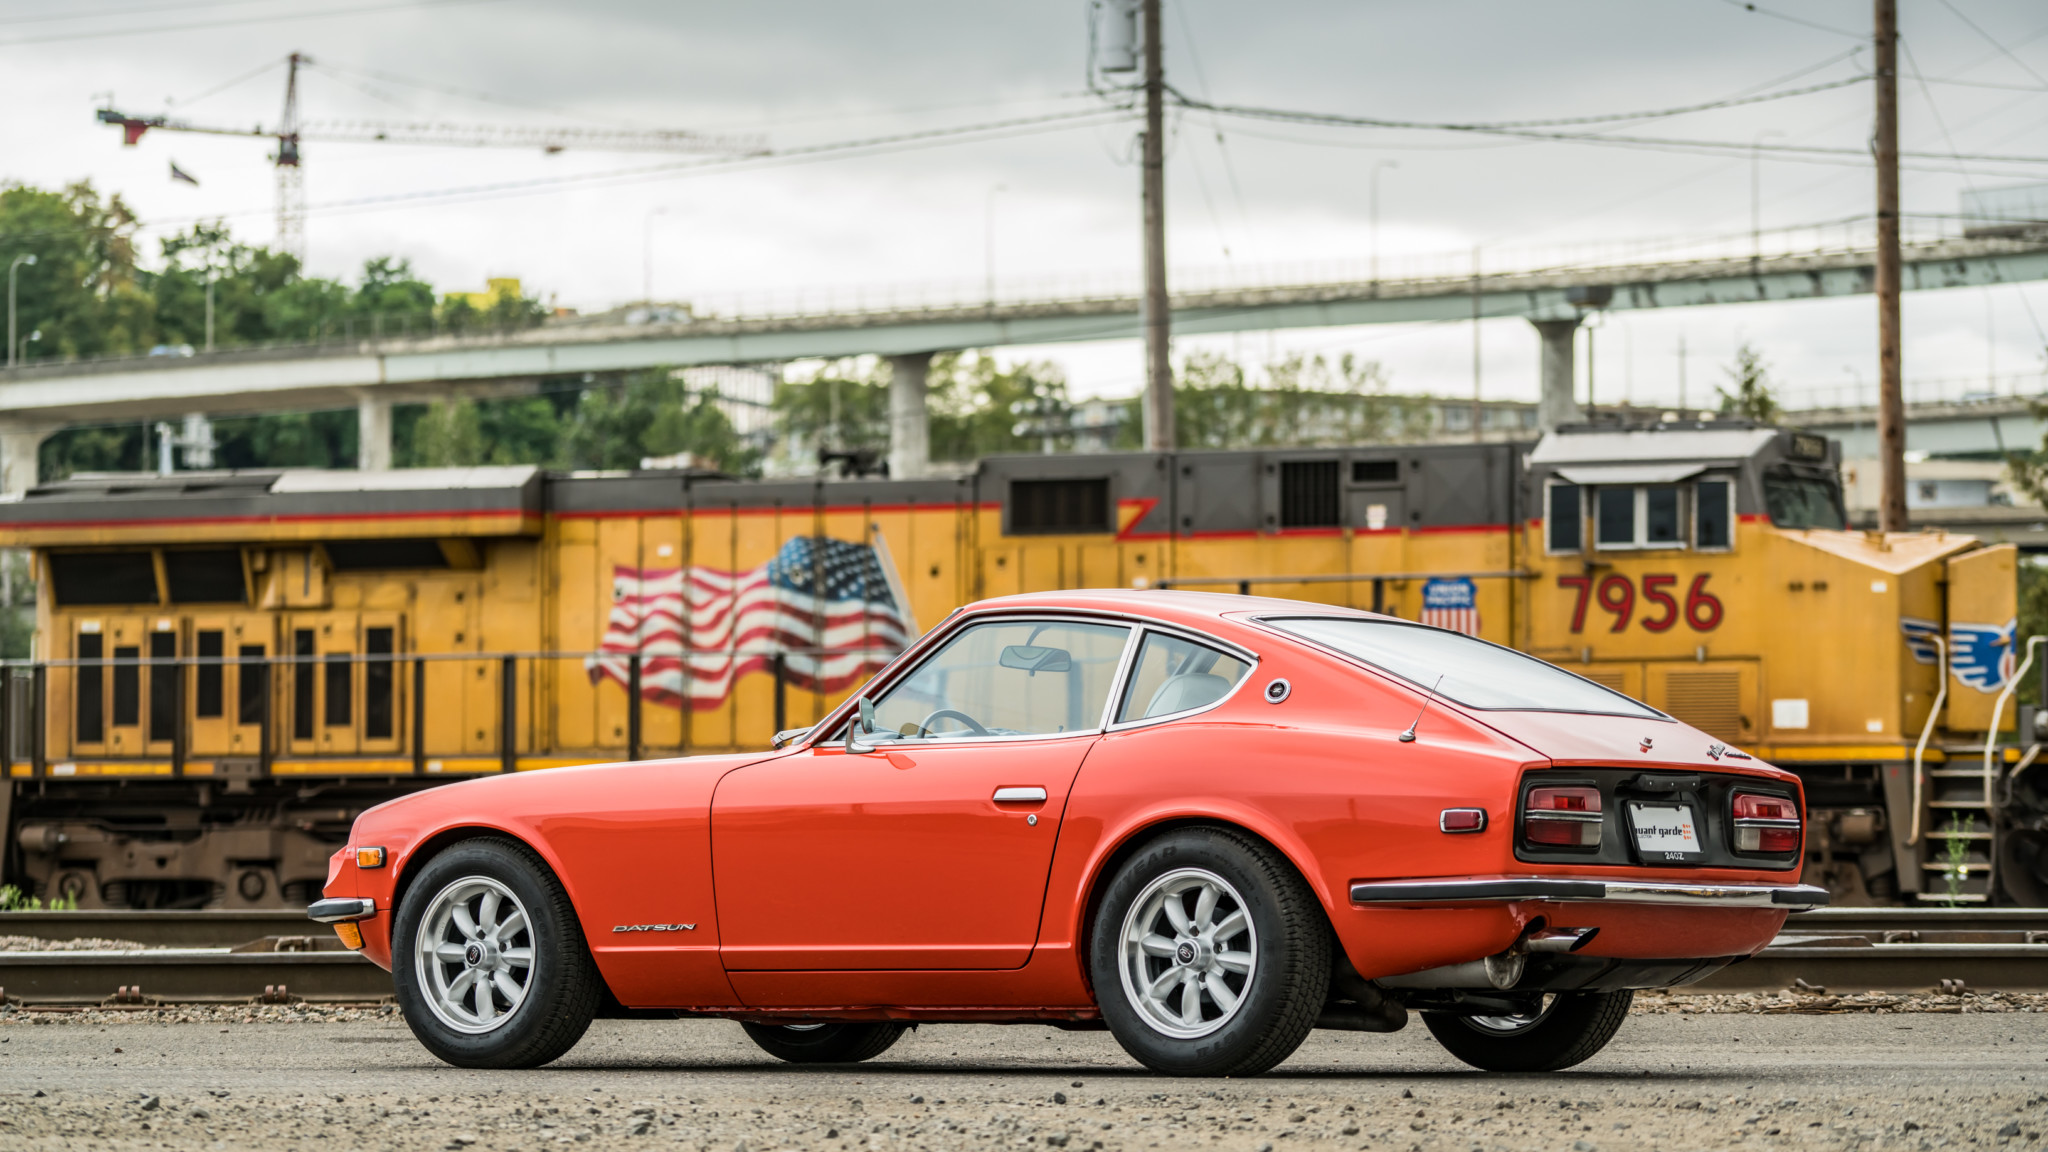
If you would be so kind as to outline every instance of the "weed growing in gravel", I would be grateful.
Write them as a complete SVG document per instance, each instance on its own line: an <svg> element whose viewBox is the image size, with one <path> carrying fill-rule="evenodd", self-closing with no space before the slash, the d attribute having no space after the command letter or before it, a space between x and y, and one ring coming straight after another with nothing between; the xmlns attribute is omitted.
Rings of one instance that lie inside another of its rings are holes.
<svg viewBox="0 0 2048 1152"><path fill-rule="evenodd" d="M77 909L77 899L75 895L53 896L46 906L43 901L14 885L0 886L0 912L25 911L71 911Z"/></svg>
<svg viewBox="0 0 2048 1152"><path fill-rule="evenodd" d="M1946 884L1945 905L1952 908L1960 905L1969 843L1965 836L1969 829L1959 814L1951 814L1945 830L1950 835L1945 842L1944 857L1944 877Z"/></svg>

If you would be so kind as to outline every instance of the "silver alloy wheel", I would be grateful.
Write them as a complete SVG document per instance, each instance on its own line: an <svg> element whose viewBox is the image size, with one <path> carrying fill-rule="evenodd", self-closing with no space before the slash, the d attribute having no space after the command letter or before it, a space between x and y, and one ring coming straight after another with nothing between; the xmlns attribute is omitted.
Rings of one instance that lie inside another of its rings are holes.
<svg viewBox="0 0 2048 1152"><path fill-rule="evenodd" d="M1479 1031L1499 1035L1512 1035L1531 1028L1545 1019L1557 1001L1556 995L1548 995L1541 998L1542 1007L1536 1012L1527 1014L1462 1017L1466 1023Z"/></svg>
<svg viewBox="0 0 2048 1152"><path fill-rule="evenodd" d="M533 977L533 933L526 909L507 886L487 876L470 876L452 882L432 898L419 924L415 950L417 976L426 1003L443 1025L467 1034L484 1034L504 1025L526 999Z"/></svg>
<svg viewBox="0 0 2048 1152"><path fill-rule="evenodd" d="M1226 879L1206 869L1189 868L1174 871L1152 881L1133 903L1122 928L1119 951L1121 979L1128 1001L1151 1028L1170 1037L1189 1040L1216 1032L1234 1017L1255 975L1257 936L1242 897Z"/></svg>

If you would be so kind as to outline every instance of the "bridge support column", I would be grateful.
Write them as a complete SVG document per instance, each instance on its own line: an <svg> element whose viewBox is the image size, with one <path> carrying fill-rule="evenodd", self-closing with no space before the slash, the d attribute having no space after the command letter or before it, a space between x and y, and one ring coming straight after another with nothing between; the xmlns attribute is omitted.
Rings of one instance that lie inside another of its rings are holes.
<svg viewBox="0 0 2048 1152"><path fill-rule="evenodd" d="M0 496L20 496L39 483L38 460L40 446L58 427L50 425L10 425L0 425Z"/></svg>
<svg viewBox="0 0 2048 1152"><path fill-rule="evenodd" d="M1540 337L1540 391L1538 417L1540 431L1549 432L1561 425L1583 421L1583 413L1575 397L1575 370L1574 339L1581 320L1574 318L1567 320L1531 320Z"/></svg>
<svg viewBox="0 0 2048 1152"><path fill-rule="evenodd" d="M359 398L358 469L364 471L388 471L393 467L392 433L392 402L385 397L365 395Z"/></svg>
<svg viewBox="0 0 2048 1152"><path fill-rule="evenodd" d="M931 356L930 352L890 356L890 442L888 462L890 478L901 479L922 477L929 470L930 448L927 402L927 379Z"/></svg>

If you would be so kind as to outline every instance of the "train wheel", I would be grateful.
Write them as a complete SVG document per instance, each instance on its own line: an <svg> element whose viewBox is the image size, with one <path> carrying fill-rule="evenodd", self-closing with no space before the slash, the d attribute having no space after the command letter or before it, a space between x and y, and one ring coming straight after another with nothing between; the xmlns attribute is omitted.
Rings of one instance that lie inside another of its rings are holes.
<svg viewBox="0 0 2048 1152"><path fill-rule="evenodd" d="M1593 1056L1611 1040L1627 1016L1634 992L1625 991L1600 993L1562 993L1551 996L1541 1010L1526 1016L1462 1016L1438 1012L1424 1012L1424 1022L1432 1034L1451 1054L1474 1067L1497 1072L1548 1072L1571 1067Z"/></svg>
<svg viewBox="0 0 2048 1152"><path fill-rule="evenodd" d="M1152 1069L1176 1075L1247 1076L1265 1072L1293 1053L1308 1035L1327 996L1331 967L1331 932L1319 903L1291 864L1268 846L1236 833L1217 828L1188 828L1167 833L1146 845L1120 869L1105 890L1092 927L1091 972L1097 1001L1110 1030L1127 1052Z"/></svg>
<svg viewBox="0 0 2048 1152"><path fill-rule="evenodd" d="M884 1052L900 1039L909 1025L892 1022L849 1022L796 1025L771 1025L743 1022L742 1026L749 1038L772 1056L791 1063L850 1063L868 1060Z"/></svg>
<svg viewBox="0 0 2048 1152"><path fill-rule="evenodd" d="M524 1068L545 1065L573 1048L594 1018L603 988L567 895L540 859L522 845L498 837L464 841L432 859L409 887L396 916L392 967L397 999L409 1027L427 1049L448 1063L470 1068Z"/></svg>

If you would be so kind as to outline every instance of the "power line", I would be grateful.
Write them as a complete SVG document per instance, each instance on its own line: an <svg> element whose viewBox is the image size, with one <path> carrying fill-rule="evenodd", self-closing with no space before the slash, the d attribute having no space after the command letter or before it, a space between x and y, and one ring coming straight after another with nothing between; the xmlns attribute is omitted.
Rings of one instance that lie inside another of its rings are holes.
<svg viewBox="0 0 2048 1152"><path fill-rule="evenodd" d="M291 12L149 27L128 27L64 33L0 40L0 48L54 42L161 34L250 24L364 14L397 10L418 10L462 4L494 3L502 0L415 0L405 3L390 3L306 12Z"/></svg>
<svg viewBox="0 0 2048 1152"><path fill-rule="evenodd" d="M2048 85L2048 79L2025 62L1996 38L1992 36L1966 15L1949 0L1941 0L1942 4L1959 20L2029 75L2044 85Z"/></svg>
<svg viewBox="0 0 2048 1152"><path fill-rule="evenodd" d="M1724 0L1724 2L1749 12L1814 29L1863 40L1868 39L1864 33L1822 24L1773 10L1764 8L1754 3L1749 3L1744 0Z"/></svg>
<svg viewBox="0 0 2048 1152"><path fill-rule="evenodd" d="M87 11L68 10L0 19L0 27L25 24L76 21L209 8L244 6L254 3L272 2L272 0L195 0L191 2Z"/></svg>

